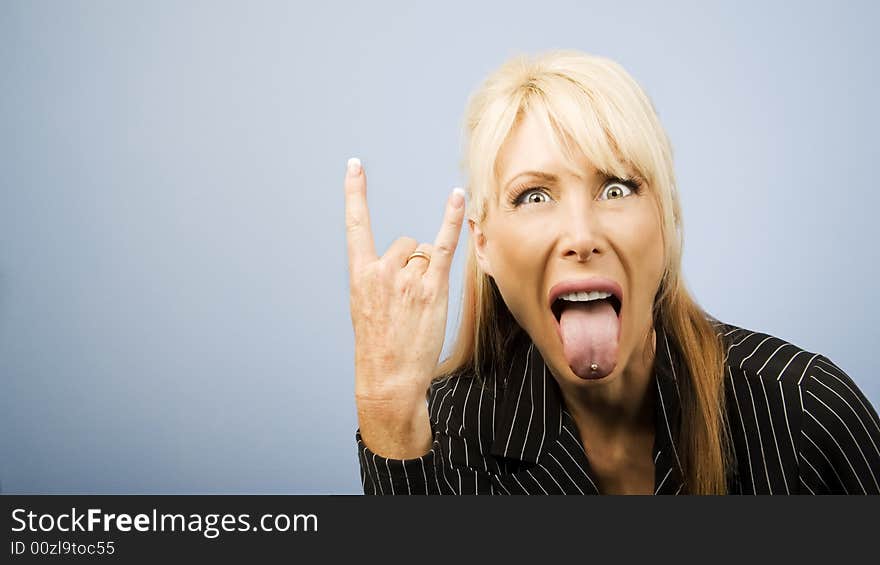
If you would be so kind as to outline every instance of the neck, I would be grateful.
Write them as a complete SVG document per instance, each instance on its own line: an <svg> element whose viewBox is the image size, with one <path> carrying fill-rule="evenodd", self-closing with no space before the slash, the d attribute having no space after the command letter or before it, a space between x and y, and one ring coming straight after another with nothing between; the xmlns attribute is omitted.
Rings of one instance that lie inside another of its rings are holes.
<svg viewBox="0 0 880 565"><path fill-rule="evenodd" d="M627 364L620 373L612 381L601 386L586 386L568 385L559 387L567 407L575 421L595 435L607 439L611 439L640 432L653 426L654 416L652 386L656 345L656 334L652 326L646 339L633 351Z"/></svg>

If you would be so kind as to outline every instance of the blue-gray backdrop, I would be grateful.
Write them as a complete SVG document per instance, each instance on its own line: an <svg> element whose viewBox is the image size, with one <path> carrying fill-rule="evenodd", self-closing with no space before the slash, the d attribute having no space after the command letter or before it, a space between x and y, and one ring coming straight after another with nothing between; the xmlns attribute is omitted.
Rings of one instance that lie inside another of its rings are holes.
<svg viewBox="0 0 880 565"><path fill-rule="evenodd" d="M685 215L685 276L701 304L723 321L771 333L830 357L853 377L875 405L880 404L880 383L876 367L878 195L873 167L879 160L878 4L873 2L464 2L60 2L4 0L0 6L0 487L5 492L70 493L359 493L360 486L354 442L353 343L348 307L342 188L345 160L359 155L368 169L376 245L383 250L400 234L432 241L448 191L460 182L460 123L467 96L491 70L516 53L570 46L620 61L649 92L673 141ZM457 324L462 254L454 264L448 338Z"/></svg>

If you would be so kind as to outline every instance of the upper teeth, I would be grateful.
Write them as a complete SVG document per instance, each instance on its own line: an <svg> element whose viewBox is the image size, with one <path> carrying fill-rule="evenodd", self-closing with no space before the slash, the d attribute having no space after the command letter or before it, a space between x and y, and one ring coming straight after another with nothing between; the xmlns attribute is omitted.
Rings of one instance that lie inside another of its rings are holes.
<svg viewBox="0 0 880 565"><path fill-rule="evenodd" d="M600 291L585 292L581 291L582 292L573 292L559 296L559 299L570 301L589 301L608 298L612 296L612 294L608 292Z"/></svg>

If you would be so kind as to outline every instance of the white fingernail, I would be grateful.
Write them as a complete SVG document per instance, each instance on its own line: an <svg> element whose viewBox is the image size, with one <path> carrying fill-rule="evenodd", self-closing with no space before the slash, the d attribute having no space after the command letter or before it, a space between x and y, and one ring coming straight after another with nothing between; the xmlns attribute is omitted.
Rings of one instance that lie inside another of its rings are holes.
<svg viewBox="0 0 880 565"><path fill-rule="evenodd" d="M356 157L352 157L348 159L347 166L349 174L353 176L359 174L362 166L360 159Z"/></svg>
<svg viewBox="0 0 880 565"><path fill-rule="evenodd" d="M452 203L455 208L460 208L464 205L465 201L465 190L459 187L453 188L453 194Z"/></svg>

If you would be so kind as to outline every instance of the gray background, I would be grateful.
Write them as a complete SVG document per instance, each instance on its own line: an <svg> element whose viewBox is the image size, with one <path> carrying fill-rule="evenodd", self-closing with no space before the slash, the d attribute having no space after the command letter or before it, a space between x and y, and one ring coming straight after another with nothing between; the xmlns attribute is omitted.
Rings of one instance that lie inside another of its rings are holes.
<svg viewBox="0 0 880 565"><path fill-rule="evenodd" d="M432 241L450 188L460 183L460 123L467 96L489 72L513 54L570 46L620 61L649 92L673 141L685 215L685 276L700 303L721 320L773 334L828 356L852 376L876 407L880 402L876 362L878 203L874 166L878 161L878 3L838 3L505 2L422 3L166 2L0 2L0 485L4 492L77 493L357 493L360 489L354 440L353 343L348 306L342 187L345 160L359 155L367 167L376 246L383 251L400 234ZM454 264L448 338L457 325L462 253Z"/></svg>

